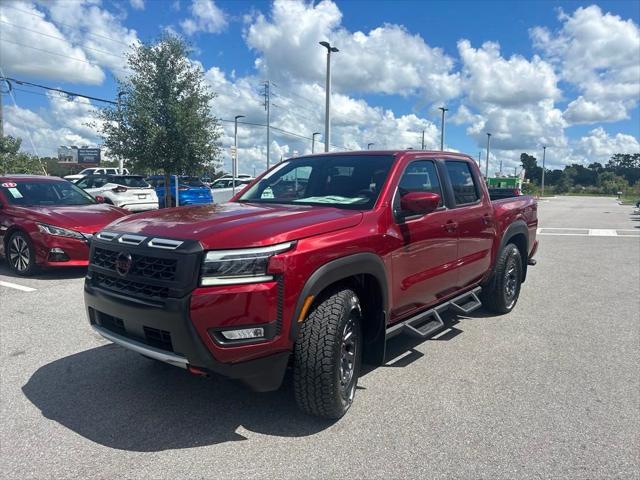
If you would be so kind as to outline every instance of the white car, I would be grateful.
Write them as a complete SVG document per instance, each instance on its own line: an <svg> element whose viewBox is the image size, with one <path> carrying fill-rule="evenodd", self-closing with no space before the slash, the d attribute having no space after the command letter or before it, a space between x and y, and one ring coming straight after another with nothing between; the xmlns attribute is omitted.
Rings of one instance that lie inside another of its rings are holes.
<svg viewBox="0 0 640 480"><path fill-rule="evenodd" d="M118 168L96 167L88 168L83 170L77 174L64 176L63 178L73 182L82 178L89 175L119 175L120 173ZM129 175L129 172L127 168L123 169L124 175Z"/></svg>
<svg viewBox="0 0 640 480"><path fill-rule="evenodd" d="M75 185L81 188L98 200L102 199L106 203L135 212L158 209L158 198L155 189L150 186L142 176L130 175L88 175L75 183Z"/></svg>
<svg viewBox="0 0 640 480"><path fill-rule="evenodd" d="M210 187L212 189L214 201L216 203L224 203L230 200L233 195L233 178L223 177L213 182ZM243 178L237 177L235 182L236 190L235 188L236 193L243 189L248 184L254 179L250 178Z"/></svg>

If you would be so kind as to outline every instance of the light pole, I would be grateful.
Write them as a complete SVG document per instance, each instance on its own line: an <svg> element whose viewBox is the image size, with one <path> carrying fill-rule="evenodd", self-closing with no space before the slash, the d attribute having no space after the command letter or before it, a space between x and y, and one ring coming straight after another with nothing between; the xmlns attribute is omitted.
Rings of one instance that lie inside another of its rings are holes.
<svg viewBox="0 0 640 480"><path fill-rule="evenodd" d="M370 150L370 147L376 144L374 143L368 143L367 146L367 150Z"/></svg>
<svg viewBox="0 0 640 480"><path fill-rule="evenodd" d="M318 43L327 49L326 76L326 81L325 94L326 98L325 103L325 152L329 152L330 138L330 112L331 78L331 52L337 53L339 51L337 47L332 47L329 42L323 41Z"/></svg>
<svg viewBox="0 0 640 480"><path fill-rule="evenodd" d="M478 154L478 165L480 168L481 162L481 151L479 151Z"/></svg>
<svg viewBox="0 0 640 480"><path fill-rule="evenodd" d="M421 150L424 150L425 148L425 129L423 129L422 132L422 137Z"/></svg>
<svg viewBox="0 0 640 480"><path fill-rule="evenodd" d="M490 143L491 133L487 133L487 139L486 158L485 177L487 180L488 178L489 161Z"/></svg>
<svg viewBox="0 0 640 480"><path fill-rule="evenodd" d="M236 184L237 170L238 148L237 149L238 143L238 119L246 117L243 115L238 115L234 117L234 149L235 151L234 158L232 158L232 195L236 196L235 195Z"/></svg>
<svg viewBox="0 0 640 480"><path fill-rule="evenodd" d="M117 96L117 100L118 122L118 128L122 127L121 126L121 106L122 96L126 95L126 93L121 91L119 91ZM120 154L119 156L119 172L122 176L124 173L124 159Z"/></svg>
<svg viewBox="0 0 640 480"><path fill-rule="evenodd" d="M442 111L441 122L441 137L440 150L443 151L444 143L444 139L445 119L445 112L449 110L448 109L444 107L438 107L440 108L438 109Z"/></svg>
<svg viewBox="0 0 640 480"><path fill-rule="evenodd" d="M316 135L320 135L322 133L318 132L314 132L312 135L312 155L315 151L315 139Z"/></svg>
<svg viewBox="0 0 640 480"><path fill-rule="evenodd" d="M545 195L544 194L545 180L545 170L546 150L547 146L543 146L543 157L542 168L541 189L541 196Z"/></svg>

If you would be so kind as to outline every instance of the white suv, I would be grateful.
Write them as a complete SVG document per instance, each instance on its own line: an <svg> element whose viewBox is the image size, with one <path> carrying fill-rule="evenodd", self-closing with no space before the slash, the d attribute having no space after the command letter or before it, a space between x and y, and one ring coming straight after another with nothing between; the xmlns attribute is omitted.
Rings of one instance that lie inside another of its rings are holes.
<svg viewBox="0 0 640 480"><path fill-rule="evenodd" d="M120 173L118 168L109 168L93 167L91 168L87 168L78 173L79 174L65 176L64 179L74 182L86 176L91 175L119 175ZM129 175L129 172L127 168L123 169L124 175Z"/></svg>
<svg viewBox="0 0 640 480"><path fill-rule="evenodd" d="M158 209L158 198L155 191L145 180L143 176L127 175L89 175L74 183L79 187L83 189L88 193L98 200L102 199L106 203L112 204L118 207L127 209L135 212Z"/></svg>

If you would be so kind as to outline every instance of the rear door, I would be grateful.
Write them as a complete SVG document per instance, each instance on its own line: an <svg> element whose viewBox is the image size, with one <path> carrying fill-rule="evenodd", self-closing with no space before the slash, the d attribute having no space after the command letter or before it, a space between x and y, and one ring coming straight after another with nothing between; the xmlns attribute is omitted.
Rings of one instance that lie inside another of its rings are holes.
<svg viewBox="0 0 640 480"><path fill-rule="evenodd" d="M416 312L428 305L432 304L455 288L457 277L455 266L457 255L457 232L451 222L454 215L445 205L441 174L434 160L415 160L408 164L402 176L393 200L394 235L401 239L401 244L392 253L393 281L393 299L394 309L391 313L392 322ZM441 197L441 205L437 210L426 215L416 216L408 216L400 209L400 200L403 195L417 191L438 193Z"/></svg>
<svg viewBox="0 0 640 480"><path fill-rule="evenodd" d="M454 201L453 209L458 235L458 254L457 267L458 275L457 284L459 288L463 288L478 281L489 270L491 261L491 251L496 233L493 221L493 209L488 196L483 195L482 180L477 173L476 169L471 166L470 161L460 160L445 160L445 166Z"/></svg>

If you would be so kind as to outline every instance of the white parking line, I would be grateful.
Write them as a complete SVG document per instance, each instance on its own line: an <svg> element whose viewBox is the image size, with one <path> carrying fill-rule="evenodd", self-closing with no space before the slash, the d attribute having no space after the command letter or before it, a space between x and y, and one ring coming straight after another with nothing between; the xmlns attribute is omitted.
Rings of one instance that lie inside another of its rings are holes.
<svg viewBox="0 0 640 480"><path fill-rule="evenodd" d="M537 235L562 236L586 236L609 237L640 237L640 231L631 229L605 229L575 228L543 227L537 228Z"/></svg>
<svg viewBox="0 0 640 480"><path fill-rule="evenodd" d="M11 288L22 291L29 292L36 291L36 289L16 284L8 282L0 281L0 286Z"/></svg>

